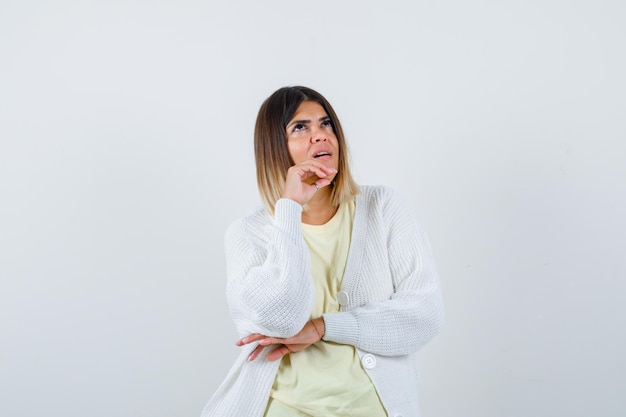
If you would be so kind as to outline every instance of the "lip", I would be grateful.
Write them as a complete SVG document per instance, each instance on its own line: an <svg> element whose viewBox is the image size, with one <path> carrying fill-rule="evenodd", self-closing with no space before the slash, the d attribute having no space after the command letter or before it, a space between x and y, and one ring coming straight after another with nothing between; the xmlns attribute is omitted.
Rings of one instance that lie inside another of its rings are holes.
<svg viewBox="0 0 626 417"><path fill-rule="evenodd" d="M328 148L319 148L310 154L313 159L322 160L327 160L332 158L333 154L332 150ZM321 153L326 153L326 155L325 155L317 157L315 156Z"/></svg>

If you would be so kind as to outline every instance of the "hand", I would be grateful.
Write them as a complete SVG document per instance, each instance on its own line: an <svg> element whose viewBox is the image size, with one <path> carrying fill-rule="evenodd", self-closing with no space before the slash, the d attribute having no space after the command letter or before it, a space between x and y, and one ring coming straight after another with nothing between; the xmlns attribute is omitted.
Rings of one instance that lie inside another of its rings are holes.
<svg viewBox="0 0 626 417"><path fill-rule="evenodd" d="M318 190L330 184L332 179L337 172L336 169L327 167L318 161L314 160L308 160L288 168L283 197L288 198L297 202L301 205L305 205L313 196Z"/></svg>
<svg viewBox="0 0 626 417"><path fill-rule="evenodd" d="M299 333L292 337L288 338L274 338L259 334L252 334L236 342L236 346L243 346L257 341L260 343L253 352L248 356L248 361L252 361L256 359L263 349L271 345L279 345L267 355L268 362L278 360L287 354L301 351L320 340L321 340L325 332L324 320L321 316L308 322Z"/></svg>

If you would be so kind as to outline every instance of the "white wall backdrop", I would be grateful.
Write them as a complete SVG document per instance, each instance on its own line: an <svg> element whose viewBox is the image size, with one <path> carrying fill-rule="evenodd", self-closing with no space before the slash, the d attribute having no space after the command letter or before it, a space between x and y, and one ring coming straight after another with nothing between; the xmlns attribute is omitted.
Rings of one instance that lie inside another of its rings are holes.
<svg viewBox="0 0 626 417"><path fill-rule="evenodd" d="M358 181L391 185L404 195L431 238L443 285L447 316L445 331L421 352L423 416L428 417L622 416L626 413L625 308L626 164L626 4L622 1L321 1L310 3L283 1L43 1L1 0L0 11L0 415L4 417L56 416L197 417L236 357L235 334L226 306L223 234L228 224L258 205L252 147L253 124L260 103L280 86L302 84L320 90L334 105L346 129Z"/></svg>

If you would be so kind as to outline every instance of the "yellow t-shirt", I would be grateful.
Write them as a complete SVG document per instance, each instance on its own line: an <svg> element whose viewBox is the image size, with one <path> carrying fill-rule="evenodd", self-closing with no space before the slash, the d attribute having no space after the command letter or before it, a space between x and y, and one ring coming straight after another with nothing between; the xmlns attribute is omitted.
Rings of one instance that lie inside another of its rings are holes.
<svg viewBox="0 0 626 417"><path fill-rule="evenodd" d="M273 385L265 417L325 417L329 416L346 417L387 417L387 414L369 377L364 370L354 347L325 341L320 341L299 352L289 354L283 358ZM339 312L337 297L346 264L350 243L355 207L354 201L348 204L342 204L333 218L323 225L314 225L302 224L304 239L309 247L311 258L311 270L316 290L316 296L311 318L319 317L325 313Z"/></svg>

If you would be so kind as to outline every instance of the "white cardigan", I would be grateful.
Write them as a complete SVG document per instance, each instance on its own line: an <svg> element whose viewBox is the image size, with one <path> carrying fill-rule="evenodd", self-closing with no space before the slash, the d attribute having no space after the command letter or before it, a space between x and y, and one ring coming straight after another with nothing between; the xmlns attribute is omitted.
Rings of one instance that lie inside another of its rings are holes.
<svg viewBox="0 0 626 417"><path fill-rule="evenodd" d="M393 191L385 187L364 186L357 197L351 244L339 299L342 311L323 315L326 329L324 340L355 346L365 369L373 382L389 417L418 417L418 375L415 353L440 331L443 321L443 307L439 282L427 237ZM262 209L232 224L226 234L227 271L228 275L227 296L233 320L240 336L256 333L279 337L289 337L298 333L309 319L314 299L314 290L309 265L309 252L301 231L301 206L292 200L282 199L276 203L274 218ZM248 362L247 357L257 345L245 346L222 384L203 410L202 417L262 417L280 361L266 361L267 349L253 362Z"/></svg>

